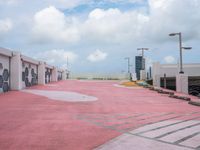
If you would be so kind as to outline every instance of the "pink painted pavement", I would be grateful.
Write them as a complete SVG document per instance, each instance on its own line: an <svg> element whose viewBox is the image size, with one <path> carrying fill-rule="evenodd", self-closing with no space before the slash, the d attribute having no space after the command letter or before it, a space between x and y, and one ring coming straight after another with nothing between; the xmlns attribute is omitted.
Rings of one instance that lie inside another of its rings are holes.
<svg viewBox="0 0 200 150"><path fill-rule="evenodd" d="M170 119L183 120L200 120L200 107L189 105L187 102L170 98L168 96L156 93L156 92L141 88L126 88L113 86L119 82L109 81L104 81L100 82L92 81L86 81L82 82L77 80L69 80L50 84L45 86L35 86L29 89L45 90L50 91L58 91L73 92L98 98L98 101L78 102L73 102L57 101L49 99L47 97L19 91L12 91L4 94L0 94L0 149L5 150L84 150L88 150L96 148L121 135L148 124L150 124Z"/></svg>

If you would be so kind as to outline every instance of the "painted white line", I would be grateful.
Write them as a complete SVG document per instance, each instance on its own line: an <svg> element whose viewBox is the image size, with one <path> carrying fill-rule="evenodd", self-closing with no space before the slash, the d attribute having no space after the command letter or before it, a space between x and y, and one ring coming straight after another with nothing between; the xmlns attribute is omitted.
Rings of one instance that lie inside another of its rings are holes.
<svg viewBox="0 0 200 150"><path fill-rule="evenodd" d="M191 150L190 148L182 147L175 145L164 143L157 141L140 137L133 135L128 134L124 134L120 136L101 146L95 149L98 150Z"/></svg>
<svg viewBox="0 0 200 150"><path fill-rule="evenodd" d="M147 132L146 132L140 135L147 137L152 138L153 138L164 135L164 134L174 131L187 127L193 125L200 123L200 121L190 120L192 121L188 121L173 125L159 129Z"/></svg>
<svg viewBox="0 0 200 150"><path fill-rule="evenodd" d="M179 140L184 138L185 137L189 136L200 131L200 125L196 126L190 128L187 128L183 130L178 131L172 134L166 136L162 138L160 138L160 140L168 142L173 143ZM199 138L198 144L200 145L200 140Z"/></svg>
<svg viewBox="0 0 200 150"><path fill-rule="evenodd" d="M43 96L53 100L57 100L71 102L81 102L94 101L99 100L96 97L85 95L79 93L73 92L57 91L40 90L33 90L25 89L27 90L22 90L22 92L24 92L33 94Z"/></svg>
<svg viewBox="0 0 200 150"><path fill-rule="evenodd" d="M143 132L144 132L158 128L169 125L183 121L181 120L166 120L168 121L164 121L148 125L144 126L130 132L130 133L137 134Z"/></svg>
<svg viewBox="0 0 200 150"><path fill-rule="evenodd" d="M197 135L179 144L183 145L188 146L195 148L199 147L200 145L200 134ZM199 129L199 131L200 131L200 130Z"/></svg>

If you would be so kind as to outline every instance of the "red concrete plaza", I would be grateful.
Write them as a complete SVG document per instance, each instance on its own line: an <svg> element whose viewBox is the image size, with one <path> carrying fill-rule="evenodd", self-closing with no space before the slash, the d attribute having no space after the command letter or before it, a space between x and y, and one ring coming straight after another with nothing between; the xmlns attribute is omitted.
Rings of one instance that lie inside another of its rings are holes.
<svg viewBox="0 0 200 150"><path fill-rule="evenodd" d="M99 149L102 145L115 138L125 133L128 133L145 125L170 120L183 120L181 121L193 120L197 121L200 120L200 107L189 105L187 102L170 98L166 95L162 95L144 88L126 88L114 86L119 82L111 81L88 81L68 80L50 84L46 86L37 86L30 88L32 89L54 91L63 91L74 92L95 97L99 100L84 102L71 102L52 100L46 97L20 91L13 91L0 95L0 149L5 150L84 150ZM185 148L190 148L187 144Z"/></svg>

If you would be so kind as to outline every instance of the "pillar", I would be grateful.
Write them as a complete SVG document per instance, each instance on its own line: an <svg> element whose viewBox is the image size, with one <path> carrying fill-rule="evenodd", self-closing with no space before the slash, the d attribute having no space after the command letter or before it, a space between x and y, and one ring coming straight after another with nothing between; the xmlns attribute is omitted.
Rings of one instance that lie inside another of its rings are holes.
<svg viewBox="0 0 200 150"><path fill-rule="evenodd" d="M160 70L160 63L159 62L155 62L153 63L152 72L153 86L158 87L160 87L160 77L161 79Z"/></svg>
<svg viewBox="0 0 200 150"><path fill-rule="evenodd" d="M176 91L179 92L183 93L188 94L188 75L182 74L178 74L176 77Z"/></svg>
<svg viewBox="0 0 200 150"><path fill-rule="evenodd" d="M57 82L58 80L57 75L58 77L58 72L56 67L54 67L52 71L52 80L53 82Z"/></svg>
<svg viewBox="0 0 200 150"><path fill-rule="evenodd" d="M43 62L39 62L38 71L38 84L43 85L45 85L45 63Z"/></svg>
<svg viewBox="0 0 200 150"><path fill-rule="evenodd" d="M62 80L66 80L67 76L67 74L66 70L63 70L62 75Z"/></svg>
<svg viewBox="0 0 200 150"><path fill-rule="evenodd" d="M146 71L144 70L140 70L140 80L146 80Z"/></svg>
<svg viewBox="0 0 200 150"><path fill-rule="evenodd" d="M22 88L22 67L21 54L18 52L13 52L12 54L10 68L11 69L10 72L10 79L11 83L10 83L11 85L10 86L11 90L21 90Z"/></svg>

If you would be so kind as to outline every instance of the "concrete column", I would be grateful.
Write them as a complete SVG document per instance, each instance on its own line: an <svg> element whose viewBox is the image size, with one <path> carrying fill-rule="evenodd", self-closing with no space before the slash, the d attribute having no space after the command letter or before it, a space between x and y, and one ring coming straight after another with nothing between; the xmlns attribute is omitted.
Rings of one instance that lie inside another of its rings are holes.
<svg viewBox="0 0 200 150"><path fill-rule="evenodd" d="M176 77L176 91L179 92L183 93L188 94L188 75L182 74L178 74Z"/></svg>
<svg viewBox="0 0 200 150"><path fill-rule="evenodd" d="M160 73L160 63L158 62L154 62L152 68L152 72L153 86L160 87L160 76L161 78Z"/></svg>
<svg viewBox="0 0 200 150"><path fill-rule="evenodd" d="M137 81L136 73L132 73L132 79L133 81Z"/></svg>
<svg viewBox="0 0 200 150"><path fill-rule="evenodd" d="M153 81L153 86L158 87L160 87L160 80L161 76L159 75L155 75Z"/></svg>
<svg viewBox="0 0 200 150"><path fill-rule="evenodd" d="M18 52L13 52L13 56L11 58L11 68L10 72L11 72L10 78L11 84L10 82L11 86L11 90L21 90L22 88L22 67L21 54Z"/></svg>
<svg viewBox="0 0 200 150"><path fill-rule="evenodd" d="M140 70L140 80L146 80L146 71L144 70Z"/></svg>
<svg viewBox="0 0 200 150"><path fill-rule="evenodd" d="M62 80L66 80L67 76L67 74L66 70L63 70L62 75Z"/></svg>
<svg viewBox="0 0 200 150"><path fill-rule="evenodd" d="M58 72L56 67L54 67L52 71L52 80L53 82L57 82L58 81L57 76L58 76Z"/></svg>
<svg viewBox="0 0 200 150"><path fill-rule="evenodd" d="M45 85L45 63L43 62L39 62L38 71L38 84L43 85Z"/></svg>

